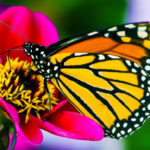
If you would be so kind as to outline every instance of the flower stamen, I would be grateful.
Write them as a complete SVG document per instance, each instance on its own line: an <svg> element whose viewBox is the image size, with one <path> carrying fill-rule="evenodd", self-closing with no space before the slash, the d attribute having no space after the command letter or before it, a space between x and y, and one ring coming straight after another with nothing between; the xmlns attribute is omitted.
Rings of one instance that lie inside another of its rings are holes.
<svg viewBox="0 0 150 150"><path fill-rule="evenodd" d="M43 113L48 111L49 109L49 98L47 92L44 87L44 81L42 76L40 75L36 75L30 72L29 73L30 64L26 61L20 61L19 62L17 58L14 60L11 59L5 63L5 65L0 64L0 97L1 97L16 108L19 114L24 114L25 116L25 121L26 123L29 119L29 115L31 114L39 118L41 118L41 117ZM59 102L54 93L55 89L55 88L52 84L48 84L48 88L51 96L51 109ZM11 67L10 68L9 61L11 65Z"/></svg>

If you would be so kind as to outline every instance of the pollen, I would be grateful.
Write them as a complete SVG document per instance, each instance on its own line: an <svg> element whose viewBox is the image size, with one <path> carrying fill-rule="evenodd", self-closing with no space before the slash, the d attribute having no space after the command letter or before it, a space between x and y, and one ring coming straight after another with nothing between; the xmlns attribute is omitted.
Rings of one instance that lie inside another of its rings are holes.
<svg viewBox="0 0 150 150"><path fill-rule="evenodd" d="M31 114L41 119L43 113L48 111L49 109L49 98L46 90L44 87L44 81L42 76L40 75L34 74L29 71L31 64L26 61L20 61L16 58L15 60L9 58L5 64L5 65L0 64L0 97L1 97L9 103L13 105L17 110L20 115L24 114L25 116L25 122L27 123L29 119L29 115ZM52 110L54 106L58 104L59 101L55 93L55 88L52 84L48 84L48 88L50 93L51 105L51 110Z"/></svg>

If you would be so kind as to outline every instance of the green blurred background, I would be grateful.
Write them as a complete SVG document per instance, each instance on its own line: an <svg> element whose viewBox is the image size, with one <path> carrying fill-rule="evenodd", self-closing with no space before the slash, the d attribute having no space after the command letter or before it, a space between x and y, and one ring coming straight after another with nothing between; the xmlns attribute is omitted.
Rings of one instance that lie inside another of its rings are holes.
<svg viewBox="0 0 150 150"><path fill-rule="evenodd" d="M2 3L0 4L8 6L17 5L22 5L27 6L30 10L34 11L38 11L43 13L47 15L55 25L56 26L59 33L60 40L71 36L80 34L89 31L100 29L114 25L125 23L126 18L127 14L130 15L128 10L129 6L129 2L126 0L71 0L34 0L30 1L12 0L4 0L0 2ZM123 140L124 150L150 150L150 121L147 121L141 129L140 129L130 136ZM112 150L116 150L113 147L112 148ZM132 11L131 8L130 11ZM105 143L108 144L110 143Z"/></svg>
<svg viewBox="0 0 150 150"><path fill-rule="evenodd" d="M125 0L92 0L94 1L88 0L32 0L28 1L14 0L3 0L2 3L8 5L22 5L26 6L33 11L39 11L47 15L57 27L59 33L60 39L74 35L86 32L91 30L100 29L109 26L122 23L124 22L125 13L127 10L127 1Z"/></svg>

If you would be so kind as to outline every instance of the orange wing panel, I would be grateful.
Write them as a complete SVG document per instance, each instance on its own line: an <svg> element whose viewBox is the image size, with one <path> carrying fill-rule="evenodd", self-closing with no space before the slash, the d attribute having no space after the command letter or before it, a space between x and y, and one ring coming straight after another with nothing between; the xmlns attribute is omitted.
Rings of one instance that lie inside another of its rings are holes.
<svg viewBox="0 0 150 150"><path fill-rule="evenodd" d="M82 52L98 53L106 50L111 49L116 46L118 45L118 43L109 38L100 37L96 37L96 38L89 39L78 43L76 44L74 44L63 49L57 52L60 53L70 52L73 53L80 52L84 53Z"/></svg>
<svg viewBox="0 0 150 150"><path fill-rule="evenodd" d="M129 59L140 64L140 63L139 59L145 56L147 56L146 50L140 46L126 43L119 43L115 41L110 38L100 37L96 37L94 38L85 40L75 44L69 46L57 52L57 54L62 53L70 53L68 52L74 53L78 52L85 53L103 53L115 55L128 59Z"/></svg>

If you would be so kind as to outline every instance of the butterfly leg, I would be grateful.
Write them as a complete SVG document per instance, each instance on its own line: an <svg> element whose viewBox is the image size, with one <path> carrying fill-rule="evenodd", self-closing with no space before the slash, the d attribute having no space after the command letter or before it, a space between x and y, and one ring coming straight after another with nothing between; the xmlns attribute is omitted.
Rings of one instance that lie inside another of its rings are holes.
<svg viewBox="0 0 150 150"><path fill-rule="evenodd" d="M50 94L49 90L47 86L47 82L48 81L44 80L44 86L47 92L49 101L49 114L47 120L51 119L50 118L51 104ZM40 74L30 68L29 71L30 72L34 74Z"/></svg>
<svg viewBox="0 0 150 150"><path fill-rule="evenodd" d="M47 92L49 100L49 112L48 121L50 119L50 115L51 107L51 103L50 94L49 90L47 86L47 82L48 81L44 80L44 86Z"/></svg>
<svg viewBox="0 0 150 150"><path fill-rule="evenodd" d="M9 149L13 150L15 146L16 142L17 135L16 130L17 129L14 129L12 141L11 148Z"/></svg>

